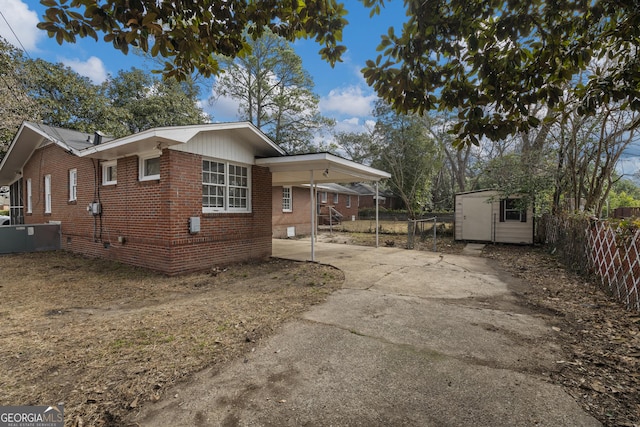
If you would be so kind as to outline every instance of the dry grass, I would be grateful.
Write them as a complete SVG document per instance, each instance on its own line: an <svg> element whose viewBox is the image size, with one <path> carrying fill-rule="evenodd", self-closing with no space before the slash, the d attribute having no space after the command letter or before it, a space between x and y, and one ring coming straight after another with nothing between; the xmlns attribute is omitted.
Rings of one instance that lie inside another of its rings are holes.
<svg viewBox="0 0 640 427"><path fill-rule="evenodd" d="M265 263L236 265L206 273L170 278L145 270L103 260L88 259L62 252L0 256L0 266L3 280L0 288L2 328L0 334L0 403L6 405L47 405L64 401L66 425L123 425L128 414L146 402L160 400L168 386L199 370L235 358L254 347L256 341L270 334L287 320L297 316L309 306L323 301L329 293L341 286L344 277L340 271L327 266L274 259Z"/></svg>
<svg viewBox="0 0 640 427"><path fill-rule="evenodd" d="M366 246L375 246L375 235L376 225L375 220L358 220L356 221L345 221L332 227L330 231L328 226L322 226L320 233L327 242L347 243ZM407 227L407 221L379 221L379 245L401 247L406 248L408 244ZM453 240L452 223L438 223L436 231L436 252L458 254L463 250L465 243ZM413 248L417 250L432 251L434 244L432 222L424 223L424 228L419 228L413 242Z"/></svg>

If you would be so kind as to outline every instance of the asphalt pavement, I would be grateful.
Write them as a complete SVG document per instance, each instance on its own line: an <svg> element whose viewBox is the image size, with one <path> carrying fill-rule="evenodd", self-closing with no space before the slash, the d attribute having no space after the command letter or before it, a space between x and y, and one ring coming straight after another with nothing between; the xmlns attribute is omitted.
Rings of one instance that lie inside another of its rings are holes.
<svg viewBox="0 0 640 427"><path fill-rule="evenodd" d="M395 248L374 248L341 244L315 243L315 261L339 267L346 274L344 287L330 296L328 301L309 310L301 320L289 322L275 335L261 343L245 360L238 360L220 369L209 369L199 373L187 384L180 385L167 394L172 397L144 407L137 420L141 426L520 426L599 426L599 422L583 411L573 398L551 382L549 376L564 356L553 338L554 332L545 315L530 311L517 303L517 294L527 286L494 269L488 260L474 255L477 250L465 255L448 255ZM298 260L310 260L310 240L273 240L273 256Z"/></svg>

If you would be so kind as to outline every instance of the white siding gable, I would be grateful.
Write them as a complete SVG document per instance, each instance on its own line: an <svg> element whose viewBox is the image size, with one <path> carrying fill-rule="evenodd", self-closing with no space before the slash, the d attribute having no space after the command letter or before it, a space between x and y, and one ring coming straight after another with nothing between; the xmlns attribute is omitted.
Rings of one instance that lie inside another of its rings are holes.
<svg viewBox="0 0 640 427"><path fill-rule="evenodd" d="M251 144L238 140L238 135L231 132L201 132L186 143L170 147L170 149L185 152L202 155L206 157L220 159L238 163L249 164L254 164L255 156Z"/></svg>

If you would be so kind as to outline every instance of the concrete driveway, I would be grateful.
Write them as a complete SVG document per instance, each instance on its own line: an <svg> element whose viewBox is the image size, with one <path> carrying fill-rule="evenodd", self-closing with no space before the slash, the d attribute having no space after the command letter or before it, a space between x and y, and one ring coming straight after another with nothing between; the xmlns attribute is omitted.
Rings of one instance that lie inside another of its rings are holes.
<svg viewBox="0 0 640 427"><path fill-rule="evenodd" d="M549 382L549 373L563 357L553 338L554 332L543 315L530 312L516 304L516 293L524 286L492 269L486 258L444 255L393 248L372 248L319 242L316 246L316 261L333 265L344 271L346 278L344 288L331 296L327 302L308 311L302 320L289 323L276 335L262 343L247 358L228 365L221 371L207 370L202 372L187 386L180 387L176 397L147 407L139 418L141 426L227 426L238 425L299 426L598 426L598 421L586 414L562 388ZM310 259L310 240L274 240L273 256L302 260Z"/></svg>

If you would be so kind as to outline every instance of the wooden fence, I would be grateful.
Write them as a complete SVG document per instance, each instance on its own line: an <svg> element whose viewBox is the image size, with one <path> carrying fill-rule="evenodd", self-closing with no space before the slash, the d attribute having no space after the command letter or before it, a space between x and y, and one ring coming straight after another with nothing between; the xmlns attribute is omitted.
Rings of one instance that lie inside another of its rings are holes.
<svg viewBox="0 0 640 427"><path fill-rule="evenodd" d="M597 277L601 284L602 288L609 292L629 309L640 311L640 230L633 232L612 227L607 221L591 220L580 218L564 218L545 216L540 220L538 230L539 241L546 243L557 253L567 267L575 271L591 273Z"/></svg>

